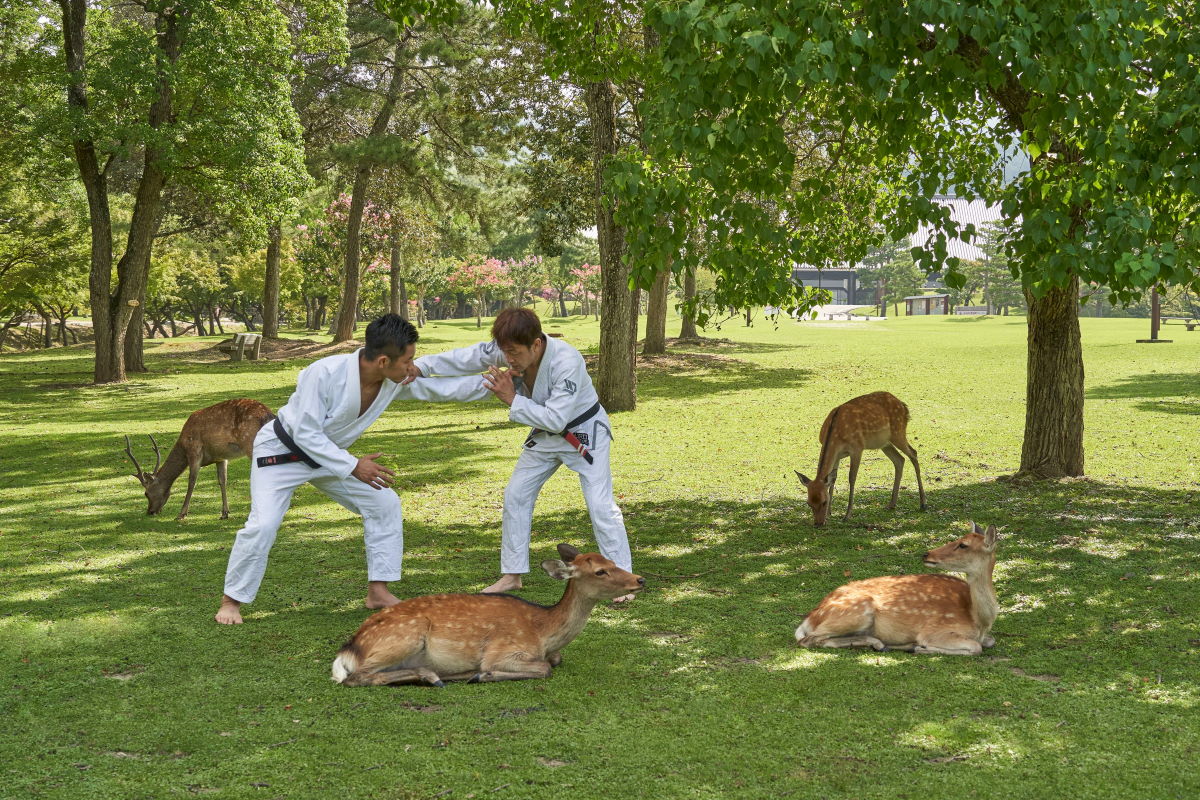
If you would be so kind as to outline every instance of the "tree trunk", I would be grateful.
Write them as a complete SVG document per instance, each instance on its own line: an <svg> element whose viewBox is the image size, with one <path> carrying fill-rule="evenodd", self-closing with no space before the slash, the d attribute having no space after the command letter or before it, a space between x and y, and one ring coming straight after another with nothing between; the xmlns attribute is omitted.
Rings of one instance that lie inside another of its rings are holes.
<svg viewBox="0 0 1200 800"><path fill-rule="evenodd" d="M263 304L263 322L262 337L276 340L279 334L280 298L280 279L281 243L282 238L281 223L277 221L268 227L268 241L264 279Z"/></svg>
<svg viewBox="0 0 1200 800"><path fill-rule="evenodd" d="M401 251L398 226L394 226L390 236L389 312L400 315L403 320L409 321L408 295L407 287L402 275Z"/></svg>
<svg viewBox="0 0 1200 800"><path fill-rule="evenodd" d="M687 311L685 305L679 337L685 339L699 338L694 317ZM697 293L696 278L694 269L689 267L684 271L683 294L685 303L695 297Z"/></svg>
<svg viewBox="0 0 1200 800"><path fill-rule="evenodd" d="M666 320L668 307L669 283L672 271L668 268L659 273L650 291L647 313L646 330L643 350L643 354L660 354L665 353Z"/></svg>
<svg viewBox="0 0 1200 800"><path fill-rule="evenodd" d="M617 225L612 209L605 202L604 171L617 151L616 126L616 104L614 88L609 80L587 84L584 91L590 119L593 142L593 163L598 242L600 254L602 285L601 328L599 360L595 384L600 400L608 411L634 410L636 403L636 374L634 368L636 317L632 303L635 298L629 287L629 270L623 262L625 241L623 229Z"/></svg>
<svg viewBox="0 0 1200 800"><path fill-rule="evenodd" d="M1046 478L1084 475L1083 426L1084 372L1078 314L1078 277L1073 275L1067 287L1051 289L1044 297L1036 298L1027 289L1025 294L1028 305L1026 422L1019 475Z"/></svg>
<svg viewBox="0 0 1200 800"><path fill-rule="evenodd" d="M369 178L373 164L371 155L362 155L356 168L347 225L344 286L337 327L334 333L333 342L341 342L354 338L357 318L360 261L361 257L360 232ZM386 96L374 120L368 138L377 138L383 135L390 124L394 109L400 94L404 72L401 65L406 37L402 37L395 45L392 63L392 71Z"/></svg>
<svg viewBox="0 0 1200 800"><path fill-rule="evenodd" d="M121 299L112 297L113 234L107 188L107 171L100 167L94 141L90 138L79 137L72 142L75 159L88 201L91 248L90 252L89 283L90 307L95 337L94 382L98 384L125 380L123 343L116 343L116 332L123 330L124 319L114 323ZM89 108L86 74L85 39L87 0L64 0L61 4L63 15L64 54L68 76L67 101L71 111L86 120ZM78 130L87 130L82 124Z"/></svg>

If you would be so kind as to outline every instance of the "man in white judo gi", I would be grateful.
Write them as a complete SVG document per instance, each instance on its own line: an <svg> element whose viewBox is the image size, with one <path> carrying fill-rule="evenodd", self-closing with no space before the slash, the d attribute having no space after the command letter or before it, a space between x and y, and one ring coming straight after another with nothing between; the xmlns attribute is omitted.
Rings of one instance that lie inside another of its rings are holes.
<svg viewBox="0 0 1200 800"><path fill-rule="evenodd" d="M522 575L529 572L529 552L534 504L543 485L562 464L577 472L600 552L622 569L632 570L630 551L621 511L614 501L609 456L612 436L609 419L598 399L581 353L566 342L543 335L538 317L528 309L509 308L500 312L492 327L492 341L416 359L414 376L459 376L486 372L482 385L510 408L509 419L532 427L505 490L502 519L501 578L483 592L504 592L522 588ZM626 602L633 594L618 598L614 602Z"/></svg>
<svg viewBox="0 0 1200 800"><path fill-rule="evenodd" d="M396 398L430 401L468 401L489 396L477 378L412 380L412 364L418 333L411 323L392 313L374 320L366 329L366 346L354 353L331 356L312 363L299 374L296 390L273 422L264 425L255 438L251 476L251 509L245 525L237 534L228 562L222 602L215 618L221 624L241 624L240 606L254 600L265 571L268 554L295 490L306 482L363 518L368 574L367 608L377 609L399 603L386 584L401 577L403 530L400 498L391 487L395 472L375 462L382 453L354 456L348 449Z"/></svg>

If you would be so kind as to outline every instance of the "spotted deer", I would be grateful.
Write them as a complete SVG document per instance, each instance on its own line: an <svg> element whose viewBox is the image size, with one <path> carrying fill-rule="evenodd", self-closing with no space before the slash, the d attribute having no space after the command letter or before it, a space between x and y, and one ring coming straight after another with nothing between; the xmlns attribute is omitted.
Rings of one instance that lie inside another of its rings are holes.
<svg viewBox="0 0 1200 800"><path fill-rule="evenodd" d="M895 509L906 455L912 461L918 484L921 511L926 509L926 499L916 452L905 436L910 413L906 405L892 394L881 391L856 397L834 408L824 421L819 436L822 446L815 477L811 479L796 470L796 474L807 493L807 502L813 512L815 527L822 527L829 517L832 496L839 464L844 457L850 457L848 502L844 520L849 520L852 512L854 488L863 450L880 448L894 464L895 474L889 509Z"/></svg>
<svg viewBox="0 0 1200 800"><path fill-rule="evenodd" d="M332 680L348 686L421 683L442 687L446 681L484 682L548 677L561 660L561 650L581 632L597 602L642 590L645 579L620 568L598 553L582 554L567 543L556 546L561 559L544 560L541 567L554 578L568 581L559 603L548 608L508 594L447 594L415 597L371 615L340 650L332 665Z"/></svg>
<svg viewBox="0 0 1200 800"><path fill-rule="evenodd" d="M794 632L798 647L870 647L876 650L896 649L919 653L975 655L995 643L990 631L999 609L992 578L996 553L997 533L994 524L985 529L972 522L972 533L924 554L925 565L967 575L965 580L951 575L921 574L875 578L852 582L829 593Z"/></svg>
<svg viewBox="0 0 1200 800"><path fill-rule="evenodd" d="M135 476L144 488L148 502L147 515L154 515L161 511L169 497L173 484L186 467L189 471L187 492L177 521L187 517L194 488L200 468L216 462L222 501L221 519L228 519L227 480L227 460L251 456L255 437L262 426L275 417L271 409L257 401L243 398L224 401L192 413L186 421L175 444L164 462L154 436L149 436L157 459L153 471L145 473L133 454L131 442L127 434L125 451L136 469Z"/></svg>

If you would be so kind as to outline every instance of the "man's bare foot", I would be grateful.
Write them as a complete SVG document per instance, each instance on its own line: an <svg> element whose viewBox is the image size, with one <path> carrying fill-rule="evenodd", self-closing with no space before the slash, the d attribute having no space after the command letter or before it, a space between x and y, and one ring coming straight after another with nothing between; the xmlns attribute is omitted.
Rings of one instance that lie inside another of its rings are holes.
<svg viewBox="0 0 1200 800"><path fill-rule="evenodd" d="M635 595L634 593L630 593L613 599L612 602L615 605L625 604L628 603L634 599Z"/></svg>
<svg viewBox="0 0 1200 800"><path fill-rule="evenodd" d="M504 574L499 580L490 586L482 590L482 593L500 593L509 592L521 589L523 585L520 574Z"/></svg>
<svg viewBox="0 0 1200 800"><path fill-rule="evenodd" d="M393 595L387 588L387 583L382 581L370 581L369 588L365 602L365 606L369 609L380 609L389 607L397 604L402 601Z"/></svg>
<svg viewBox="0 0 1200 800"><path fill-rule="evenodd" d="M226 595L223 595L221 605L214 619L219 623L227 625L235 625L242 624L243 620L240 611L240 607L241 603Z"/></svg>

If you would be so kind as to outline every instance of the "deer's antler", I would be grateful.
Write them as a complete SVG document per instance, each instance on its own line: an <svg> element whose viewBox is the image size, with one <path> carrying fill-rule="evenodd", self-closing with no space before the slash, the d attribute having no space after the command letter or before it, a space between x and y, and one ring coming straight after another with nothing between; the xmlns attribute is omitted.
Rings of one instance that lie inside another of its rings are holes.
<svg viewBox="0 0 1200 800"><path fill-rule="evenodd" d="M151 441L155 451L156 457L156 465L153 472L156 473L158 472L161 465L161 453L153 435L148 435Z"/></svg>
<svg viewBox="0 0 1200 800"><path fill-rule="evenodd" d="M147 478L138 461L132 452L130 439L128 435L125 435L126 445L125 452L129 457L137 471L135 477L144 485L147 483Z"/></svg>

